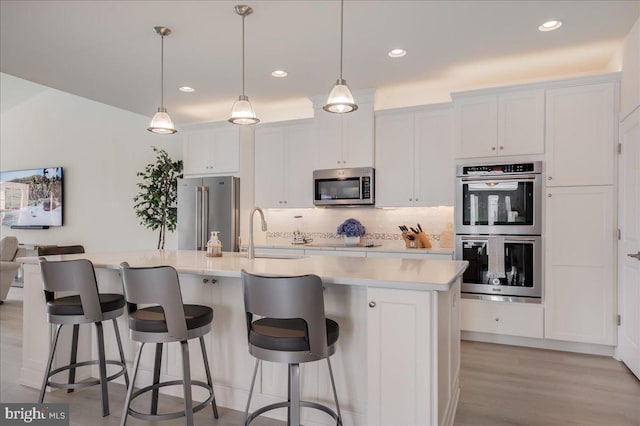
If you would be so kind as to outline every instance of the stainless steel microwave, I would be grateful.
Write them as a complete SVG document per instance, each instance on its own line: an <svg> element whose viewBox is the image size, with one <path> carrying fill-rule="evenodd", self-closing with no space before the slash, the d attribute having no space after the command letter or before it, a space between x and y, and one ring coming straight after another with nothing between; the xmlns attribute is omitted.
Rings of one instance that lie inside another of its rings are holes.
<svg viewBox="0 0 640 426"><path fill-rule="evenodd" d="M375 171L373 167L364 167L362 168L350 168L336 169L316 170L313 172L314 192L314 206L339 206L362 205L375 205Z"/></svg>

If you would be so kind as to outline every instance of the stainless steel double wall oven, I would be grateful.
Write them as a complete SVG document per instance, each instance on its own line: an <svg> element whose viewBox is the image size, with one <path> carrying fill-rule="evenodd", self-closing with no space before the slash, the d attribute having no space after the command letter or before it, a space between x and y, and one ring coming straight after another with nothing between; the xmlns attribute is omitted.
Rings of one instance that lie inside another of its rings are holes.
<svg viewBox="0 0 640 426"><path fill-rule="evenodd" d="M462 290L463 296L493 300L540 302L542 283L541 253L542 179L542 162L532 162L516 164L466 165L457 167L455 218L456 240L455 253L456 259L469 261L469 268L464 272Z"/></svg>

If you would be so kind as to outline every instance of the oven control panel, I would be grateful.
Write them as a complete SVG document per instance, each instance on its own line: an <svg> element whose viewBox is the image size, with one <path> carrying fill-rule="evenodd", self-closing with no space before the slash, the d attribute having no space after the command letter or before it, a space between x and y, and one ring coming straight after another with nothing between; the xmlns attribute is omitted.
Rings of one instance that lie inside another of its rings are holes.
<svg viewBox="0 0 640 426"><path fill-rule="evenodd" d="M541 162L531 162L529 163L503 164L493 165L480 165L458 166L457 175L460 176L476 176L499 175L513 174L534 173L541 173Z"/></svg>

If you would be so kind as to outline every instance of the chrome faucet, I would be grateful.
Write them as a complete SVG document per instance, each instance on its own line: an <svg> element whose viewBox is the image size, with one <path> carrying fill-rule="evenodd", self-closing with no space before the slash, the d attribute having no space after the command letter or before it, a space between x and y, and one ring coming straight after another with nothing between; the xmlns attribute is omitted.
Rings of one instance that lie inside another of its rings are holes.
<svg viewBox="0 0 640 426"><path fill-rule="evenodd" d="M267 224L265 220L263 210L259 207L254 207L250 213L249 230L248 256L247 254L248 259L251 259L255 258L255 251L253 235L254 223L254 215L256 211L260 214L261 222L261 227L262 231L267 231Z"/></svg>

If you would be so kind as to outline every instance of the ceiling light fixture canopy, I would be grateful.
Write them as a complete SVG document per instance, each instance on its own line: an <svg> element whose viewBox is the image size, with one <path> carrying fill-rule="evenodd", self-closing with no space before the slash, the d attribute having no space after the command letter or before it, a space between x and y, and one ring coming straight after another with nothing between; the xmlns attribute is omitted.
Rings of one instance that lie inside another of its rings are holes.
<svg viewBox="0 0 640 426"><path fill-rule="evenodd" d="M161 83L160 91L161 93L160 106L157 113L153 117L147 130L159 134L173 134L177 132L173 122L168 114L163 102L163 78L164 56L164 37L170 35L171 31L168 27L157 26L153 28L157 34L161 36Z"/></svg>
<svg viewBox="0 0 640 426"><path fill-rule="evenodd" d="M558 20L550 20L545 22L538 27L539 31L546 32L555 30L561 27L563 23L562 21Z"/></svg>
<svg viewBox="0 0 640 426"><path fill-rule="evenodd" d="M241 125L249 125L256 124L260 121L257 117L245 92L245 46L244 37L245 33L244 24L245 17L254 11L251 7L244 5L236 5L234 8L235 13L242 17L242 93L232 107L231 116L228 121L234 124Z"/></svg>
<svg viewBox="0 0 640 426"><path fill-rule="evenodd" d="M323 107L325 111L333 113L348 113L357 110L358 106L355 104L353 96L342 74L343 68L343 5L344 1L341 0L341 15L340 50L340 75L329 95L327 102Z"/></svg>

